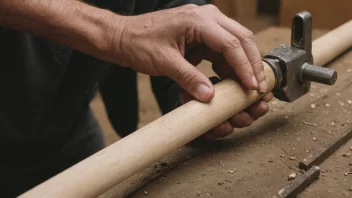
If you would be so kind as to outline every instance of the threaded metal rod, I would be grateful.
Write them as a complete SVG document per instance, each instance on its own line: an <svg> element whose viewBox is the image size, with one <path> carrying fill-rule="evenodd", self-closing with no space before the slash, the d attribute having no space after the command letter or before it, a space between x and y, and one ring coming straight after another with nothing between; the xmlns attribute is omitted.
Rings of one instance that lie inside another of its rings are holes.
<svg viewBox="0 0 352 198"><path fill-rule="evenodd" d="M300 75L299 73L300 80L307 81L311 81L328 85L332 85L336 82L337 78L337 72L331 69L317 66L311 65L307 63L306 63L302 65L300 69Z"/></svg>

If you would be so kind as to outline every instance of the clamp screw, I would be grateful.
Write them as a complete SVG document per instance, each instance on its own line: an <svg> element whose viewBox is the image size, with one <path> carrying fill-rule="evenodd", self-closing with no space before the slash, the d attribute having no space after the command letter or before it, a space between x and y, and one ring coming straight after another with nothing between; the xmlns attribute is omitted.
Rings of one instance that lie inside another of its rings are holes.
<svg viewBox="0 0 352 198"><path fill-rule="evenodd" d="M311 81L328 85L332 85L336 82L337 78L337 72L331 69L317 66L312 65L308 63L304 63L300 68L299 75L299 79L302 83L305 81Z"/></svg>

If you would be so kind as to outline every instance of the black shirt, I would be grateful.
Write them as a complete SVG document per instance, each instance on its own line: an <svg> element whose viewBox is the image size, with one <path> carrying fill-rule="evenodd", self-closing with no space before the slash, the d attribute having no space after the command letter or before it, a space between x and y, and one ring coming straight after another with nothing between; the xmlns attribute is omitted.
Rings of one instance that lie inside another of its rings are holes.
<svg viewBox="0 0 352 198"><path fill-rule="evenodd" d="M89 110L89 102L94 95L99 77L104 71L106 64L92 57L56 43L14 30L0 27L0 88L1 92L0 103L0 155L2 163L30 163L42 160L56 152L76 135L78 125L84 125L87 121L86 115ZM96 0L97 5L123 15L141 14L155 10L174 7L189 3L203 4L203 0Z"/></svg>

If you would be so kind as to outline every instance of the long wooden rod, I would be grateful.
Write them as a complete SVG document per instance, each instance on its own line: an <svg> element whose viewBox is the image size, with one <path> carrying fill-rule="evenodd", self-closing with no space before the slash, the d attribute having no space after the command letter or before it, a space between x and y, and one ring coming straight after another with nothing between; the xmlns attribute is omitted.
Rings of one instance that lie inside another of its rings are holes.
<svg viewBox="0 0 352 198"><path fill-rule="evenodd" d="M232 80L225 80L215 85L216 94L214 99L209 103L203 103L196 101L191 101L158 119L128 136L75 165L34 188L20 196L23 198L78 198L95 197L106 191L119 183L174 151L241 111L260 99L262 97L255 91L249 91L245 89L238 83ZM313 52L315 65L323 65L331 60L344 51L350 48L352 44L352 21L350 21L313 42ZM264 63L267 80L270 91L274 85L275 77L268 65Z"/></svg>
<svg viewBox="0 0 352 198"><path fill-rule="evenodd" d="M326 64L338 56L342 53L351 48L352 42L352 20L350 20L350 21L338 27L332 31L315 40L312 45L312 52L314 60L314 64L318 66L322 66Z"/></svg>

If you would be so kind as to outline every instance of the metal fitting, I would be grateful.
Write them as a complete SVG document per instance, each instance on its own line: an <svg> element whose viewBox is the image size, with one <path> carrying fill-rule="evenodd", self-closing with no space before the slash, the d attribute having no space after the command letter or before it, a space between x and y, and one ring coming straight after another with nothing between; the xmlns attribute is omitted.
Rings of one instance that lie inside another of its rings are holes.
<svg viewBox="0 0 352 198"><path fill-rule="evenodd" d="M272 50L268 55L264 56L263 61L267 62L273 70L276 78L276 83L273 92L276 98L284 101L291 102L309 92L311 81L331 85L335 83L337 78L337 74L334 70L313 65L312 48L312 15L308 12L304 11L295 15L292 22L291 39L291 46L281 45Z"/></svg>

